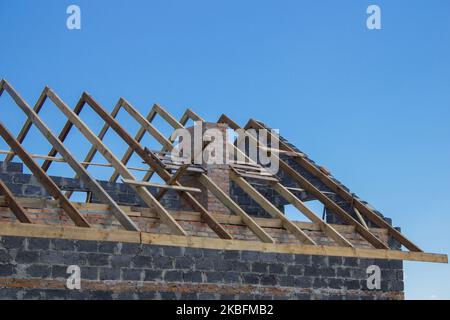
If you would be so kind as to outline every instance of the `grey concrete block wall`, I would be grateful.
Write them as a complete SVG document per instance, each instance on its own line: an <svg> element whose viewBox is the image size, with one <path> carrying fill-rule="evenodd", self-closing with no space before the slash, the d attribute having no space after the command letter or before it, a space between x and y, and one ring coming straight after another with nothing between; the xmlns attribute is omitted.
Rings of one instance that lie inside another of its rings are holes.
<svg viewBox="0 0 450 320"><path fill-rule="evenodd" d="M256 299L401 299L403 295L403 280L402 261L397 261L268 253L249 251L230 251L114 242L16 237L0 237L0 299ZM69 265L77 265L81 268L82 290L69 290L64 287L68 276L66 272ZM381 268L381 288L377 290L368 290L366 268L375 264ZM24 283L21 288L14 287L14 281Z"/></svg>
<svg viewBox="0 0 450 320"><path fill-rule="evenodd" d="M2 237L0 243L0 299L40 298L55 299L179 299L183 298L196 299L346 299L403 299L403 267L401 261L394 261L265 253L246 251L231 251L167 247L124 243L7 237ZM16 195L28 197L48 197L47 193L33 175L23 173L21 164L11 163L6 166L0 162L0 177ZM105 189L119 204L145 206L131 187L123 184L99 181ZM64 290L65 271L70 264L80 265L86 288L81 291ZM238 187L231 183L230 194L248 213L259 216L266 216L265 212ZM376 263L382 270L382 286L380 290L368 290L366 284L366 267ZM69 178L51 177L62 190L89 191L81 180ZM271 190L260 184L254 183L257 189L281 209L286 203ZM176 210L180 207L180 200L175 192L168 192L162 202L166 208ZM11 279L19 279L26 284L20 288L11 287ZM296 194L303 200L308 200L309 196L302 192ZM399 248L398 244L390 240L391 247ZM148 188L153 194L158 189Z"/></svg>

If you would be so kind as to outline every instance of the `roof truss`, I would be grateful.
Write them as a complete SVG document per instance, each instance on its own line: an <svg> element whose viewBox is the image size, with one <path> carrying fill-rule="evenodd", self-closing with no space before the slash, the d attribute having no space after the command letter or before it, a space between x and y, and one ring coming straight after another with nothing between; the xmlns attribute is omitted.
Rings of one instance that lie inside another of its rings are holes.
<svg viewBox="0 0 450 320"><path fill-rule="evenodd" d="M121 176L122 181L132 186L141 199L150 207L154 208L160 220L169 227L177 243L184 243L183 238L191 238L174 217L160 202L167 190L174 189L185 202L201 215L201 219L220 237L215 241L225 241L223 247L241 247L248 243L250 250L257 245L248 241L235 240L215 214L207 211L191 193L199 193L200 189L183 186L179 179L188 172L195 172L197 181L208 190L252 231L262 243L289 248L295 247L292 252L329 255L338 251L345 256L364 256L393 257L404 259L446 262L447 257L422 253L421 249L385 221L379 215L335 181L328 172L313 164L306 156L272 133L269 127L253 119L248 122L244 129L267 129L271 139L279 140L280 149L275 149L256 140L258 147L271 153L280 162L280 169L286 173L298 184L299 188L286 187L276 177L230 142L226 142L245 159L245 164L233 160L230 165L230 178L279 223L281 227L294 236L300 243L291 245L277 243L257 218L250 216L199 167L167 162L163 156L174 148L174 136L166 137L152 123L158 115L174 129L184 128L189 120L204 122L193 110L187 109L179 121L158 104L154 104L146 118L125 99L120 98L110 114L88 94L84 92L73 110L50 88L45 88L32 109L7 81L1 80L0 85L0 96L5 90L27 117L26 122L15 139L4 124L0 123L0 134L10 147L11 151L2 151L7 163L17 155L54 198L77 227L91 227L78 210L76 205L69 200L73 192L69 191L64 194L46 173L53 162L67 162L75 172L76 176L87 184L93 194L108 206L125 230L139 232L137 225L108 194L87 170L90 165L110 166L115 170L108 181L115 182ZM255 180L265 183L304 215L338 246L326 248L320 246L296 223L290 220L252 185ZM373 246L369 253L357 248L336 229L310 210L291 190L300 188L313 196ZM67 121L58 136L54 135L38 115L48 98L66 117ZM53 146L46 156L30 154L21 145L33 124ZM77 161L63 143L74 125L92 145L83 161ZM353 208L356 219L330 196L329 191L320 190L307 178L285 161L285 157L292 159L303 169L323 183ZM29 224L33 222L24 208L4 183L0 180L0 191L6 203L20 222ZM384 229L410 252L391 250L367 226L366 219ZM121 158L117 157L102 141L110 128L129 146ZM86 104L105 122L99 133L95 135L79 116ZM141 127L133 138L115 119L123 108ZM162 146L160 151L153 151L140 144L146 132ZM147 167L143 168L126 167L135 152ZM238 124L223 114L217 122L226 123L231 129L242 129ZM92 162L98 151L107 161L106 165ZM145 171L143 181L138 181L131 171ZM157 184L150 181L155 172L166 184ZM155 196L148 191L147 186L156 186L161 189ZM144 234L149 239L163 239L167 236ZM45 159L41 167L35 162L34 158ZM195 239L187 243L206 243ZM256 138L248 135L251 140Z"/></svg>

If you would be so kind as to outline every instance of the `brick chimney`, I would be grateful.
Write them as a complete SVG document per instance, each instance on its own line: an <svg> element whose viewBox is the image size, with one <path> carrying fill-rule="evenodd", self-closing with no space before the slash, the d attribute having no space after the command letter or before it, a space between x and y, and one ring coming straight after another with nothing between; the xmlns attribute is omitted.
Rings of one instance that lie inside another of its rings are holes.
<svg viewBox="0 0 450 320"><path fill-rule="evenodd" d="M198 123L193 126L187 128L191 136L192 154L197 154L197 159L205 170L208 177L218 185L222 190L228 194L230 193L229 167L226 161L227 157L226 145L228 140L227 132L228 126L222 123L215 123L207 122L205 123ZM193 193L197 200L210 212L223 214L230 214L229 209L224 206L209 190L202 186L199 182L195 181L195 173L186 173L179 181L184 185L201 189L202 193ZM222 137L223 149L223 155L217 155L211 152L205 152L203 157L198 156L199 154L200 140L196 141L198 147L194 147L194 139L200 139L200 136L203 137L203 147L206 143L205 151L212 150L213 143L217 143L220 141L210 142L212 136L220 135ZM221 161L218 163L211 163L211 156Z"/></svg>

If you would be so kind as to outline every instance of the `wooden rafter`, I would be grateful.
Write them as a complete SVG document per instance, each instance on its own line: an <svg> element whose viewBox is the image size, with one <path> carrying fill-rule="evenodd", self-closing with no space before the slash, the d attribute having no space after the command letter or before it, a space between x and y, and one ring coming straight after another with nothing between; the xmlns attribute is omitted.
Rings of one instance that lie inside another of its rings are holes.
<svg viewBox="0 0 450 320"><path fill-rule="evenodd" d="M0 94L5 89L18 106L26 115L33 125L35 125L51 145L54 146L57 151L80 177L97 197L97 198L111 206L111 211L125 229L130 230L138 231L139 229L134 223L120 208L117 204L101 186L72 155L59 139L56 137L40 118L37 114L14 89L9 83L4 80L0 81ZM42 99L45 100L49 89L46 87L41 95Z"/></svg>
<svg viewBox="0 0 450 320"><path fill-rule="evenodd" d="M262 241L268 243L275 243L275 241L262 227L258 225L255 220L251 217L236 203L205 174L199 174L199 182L206 187L210 191L229 209L234 213L242 218L242 220L250 230L252 230L258 237Z"/></svg>
<svg viewBox="0 0 450 320"><path fill-rule="evenodd" d="M109 149L89 128L80 118L77 114L73 111L49 88L47 95L58 108L69 120L86 138L91 144L95 146L100 153L111 163L116 170L118 170L123 178L131 180L136 180L134 176L123 164ZM168 225L175 234L182 235L188 235L183 229L145 187L141 186L134 186L135 191L148 206L154 206L160 216L162 221ZM91 99L87 94L83 94L78 105L83 105L87 103L97 112L98 108L93 107ZM99 115L103 118L105 114L109 117L111 116L102 109Z"/></svg>
<svg viewBox="0 0 450 320"><path fill-rule="evenodd" d="M28 214L19 202L18 202L13 194L6 184L1 180L0 181L0 194L4 196L5 198L6 203L18 220L22 223L32 223L31 217Z"/></svg>
<svg viewBox="0 0 450 320"><path fill-rule="evenodd" d="M155 104L150 111L146 118L145 118L147 122L151 124L157 114L161 112L162 107ZM165 138L164 142L159 141L163 146L161 151L171 151L173 141L172 134L169 138ZM187 122L190 118L193 119L200 118L189 109L185 111L182 117L182 120ZM146 132L148 132L146 126L142 125L141 126L135 137L136 141L140 142ZM133 155L134 151L130 146L126 151L121 161L125 164L130 160L132 155ZM145 175L143 179L145 181L149 181L154 172L151 168ZM117 181L118 176L118 172L116 170L108 181L113 182ZM130 108L132 106L129 104ZM169 141L169 144L166 142Z"/></svg>
<svg viewBox="0 0 450 320"><path fill-rule="evenodd" d="M148 164L157 171L160 176L167 181L171 178L170 173L156 164L138 142L131 137L120 125L116 120L112 117L94 100L88 94L84 93L77 105L81 111L84 104L87 103L119 136L122 139ZM60 98L53 92L49 90L48 96L64 114L115 168L120 173L123 178L130 180L136 180L132 174L127 169L122 162L118 160L115 156L102 142L98 137L93 134L90 130L73 111L68 108ZM160 215L162 220L171 227L172 231L177 234L187 235L184 231L161 204L154 197L144 186L134 186L134 187L139 196L150 206L154 206ZM206 223L221 237L227 239L233 238L209 213L190 193L183 191L179 191L184 199L197 210L203 213Z"/></svg>
<svg viewBox="0 0 450 320"><path fill-rule="evenodd" d="M299 199L278 181L278 179L264 177L270 184L274 190L278 193L287 201L295 207L308 218L313 222L318 223L324 233L339 244L344 246L353 247L351 243L341 235L332 227L320 218L313 212ZM225 115L224 114L219 118L218 122L228 124L232 129L237 130L242 128L238 124ZM378 241L376 242L379 247L385 246L381 241L376 238ZM249 139L253 139L253 143L258 143L252 135L248 135ZM254 178L250 175L242 174L240 175L249 178ZM263 179L263 177L259 177L259 179ZM233 145L234 149L237 147Z"/></svg>
<svg viewBox="0 0 450 320"><path fill-rule="evenodd" d="M168 122L168 123L174 130L183 128L184 126L182 122L186 123L190 119L195 121L202 119L194 113L189 109L187 109L181 118L179 123L174 117L164 110L165 109L156 103L151 110L151 116L152 122L158 113L162 118ZM171 142L170 146L163 145L161 151L171 151L173 147L173 143L175 138L172 131L171 137L170 135L169 140ZM145 181L149 181L154 173L153 171L149 171L144 175L143 180ZM169 121L166 120L169 119Z"/></svg>
<svg viewBox="0 0 450 320"><path fill-rule="evenodd" d="M114 119L91 97L84 92L83 96L86 101L91 107L104 121L108 123L111 127L133 150L143 160L166 182L171 179L172 175L153 158L146 149L141 146L137 141L133 139L123 127ZM201 212L205 221L210 227L213 230L222 238L227 239L232 239L232 237L214 218L189 192L183 191L178 191L181 196L193 209ZM173 185L182 186L177 180ZM156 199L154 200L160 205ZM141 186L136 188L142 188Z"/></svg>
<svg viewBox="0 0 450 320"><path fill-rule="evenodd" d="M310 162L304 157L293 157L294 160L303 168L318 178L334 192L349 203L353 204L358 211L376 225L380 227L388 229L390 235L411 251L421 252L422 250L408 239L400 232L394 228L387 222L377 214L370 209L358 199L354 197L346 190L334 181L326 174ZM316 197L320 197L322 202L334 212L339 214L343 220L352 221L342 213L346 212L341 208L328 197L302 177L299 174L280 159L280 167L282 166L290 171L291 175L296 181L301 182L307 191L312 193ZM246 128L266 129L271 138L277 139L265 126L254 120L250 120ZM279 139L280 146L287 151L296 152L293 148L283 141ZM360 230L365 229L365 226L358 222ZM289 170L287 167L291 168L293 170Z"/></svg>
<svg viewBox="0 0 450 320"><path fill-rule="evenodd" d="M264 242L273 243L274 241L245 211L219 188L216 183L209 178L206 174L200 173L197 180L207 189L212 192L219 201L234 213L242 218L246 225L251 230ZM157 109L158 111L164 119L172 119L169 123L174 129L185 129L184 124L178 122L166 111L159 106ZM188 115L195 121L205 121L192 111L185 113ZM294 230L298 234L302 234L301 239L308 242L312 240L300 230ZM186 122L188 117L183 115L182 120ZM291 229L296 229L294 225Z"/></svg>

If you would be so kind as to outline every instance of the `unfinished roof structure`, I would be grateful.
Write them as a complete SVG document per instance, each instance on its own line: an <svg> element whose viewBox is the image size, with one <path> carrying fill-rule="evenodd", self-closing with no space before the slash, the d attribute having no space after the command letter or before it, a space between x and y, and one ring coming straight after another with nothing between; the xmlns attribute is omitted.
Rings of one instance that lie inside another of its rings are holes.
<svg viewBox="0 0 450 320"><path fill-rule="evenodd" d="M12 134L0 117L0 135L11 149L0 151L4 156L0 178L0 206L4 206L0 220L0 236L11 237L105 241L169 247L209 249L224 252L249 252L297 256L326 257L327 264L335 257L341 259L355 259L406 260L447 263L447 255L424 252L378 212L334 178L328 170L320 166L261 121L251 119L243 128L224 114L215 122L208 122L188 108L179 121L156 103L146 117L121 97L110 113L88 94L84 92L73 110L51 88L45 87L33 109L6 80L0 82L0 95L7 93L28 118L17 136ZM203 124L203 130L213 128L225 132L228 128L266 130L270 136L265 143L251 135L245 136L279 163L279 171L274 173L267 169L267 165L255 160L232 143L224 139L227 148L246 160L231 159L224 165L218 165L178 162L169 156L175 145L174 134L166 138L153 123L157 116L175 130L185 128L189 120ZM7 173L15 157L19 158L42 188L42 192L28 195L14 186L14 181L8 181ZM64 114L67 121L58 135L51 131L39 114L48 99L52 106ZM32 125L36 127L53 148L40 154L31 154L22 145ZM78 160L64 143L74 126L86 139L79 146L89 145L85 158ZM67 163L77 175L72 179L52 177L46 173L54 162ZM128 146L121 155L114 154L103 140L110 129ZM90 128L79 116L85 106L94 111L104 122L101 128ZM120 110L124 110L141 127L134 136L116 119ZM114 172L108 181L100 181L88 169L94 166L112 167ZM283 211L287 204L311 221L291 221ZM304 203L313 200L320 201L325 209L323 218ZM146 133L161 145L161 150L153 150L142 143ZM87 193L86 202L71 201L73 193L81 190ZM136 154L142 161L142 167L129 167L128 162ZM93 158L100 153L109 163L94 163ZM263 280L258 279L258 290L266 290ZM133 171L145 172L143 179L137 179ZM283 288L289 286L278 283L269 285ZM245 276L241 272L239 283L243 285ZM285 277L292 276L284 266ZM115 194L123 191L128 198ZM268 268L263 275L272 273ZM44 160L40 166L36 160Z"/></svg>

